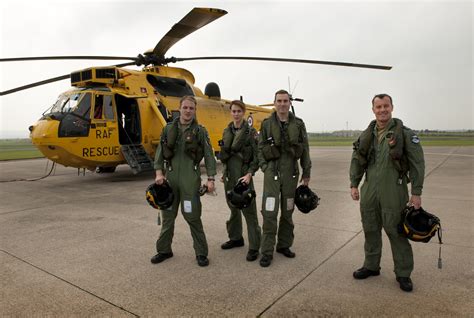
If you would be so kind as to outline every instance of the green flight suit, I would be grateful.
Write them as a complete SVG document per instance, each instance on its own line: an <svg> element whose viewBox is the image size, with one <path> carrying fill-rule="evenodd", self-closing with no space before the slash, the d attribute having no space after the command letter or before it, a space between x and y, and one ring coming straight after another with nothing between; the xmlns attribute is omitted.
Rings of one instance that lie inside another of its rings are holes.
<svg viewBox="0 0 474 318"><path fill-rule="evenodd" d="M240 129L235 129L232 122L229 125L223 132L223 142L232 141L234 146L237 142L239 145L231 151L228 152L228 157L224 160L222 157L223 165L224 188L226 192L232 190L240 178L248 173L254 174L258 170L257 141L257 131L252 127L248 127L248 123L244 120ZM249 206L241 210L233 207L227 202L231 212L230 218L226 223L229 239L234 241L242 239L242 219L241 212L244 216L247 224L247 230L249 242L249 249L258 251L260 249L261 237L261 229L258 222L255 198ZM252 179L249 186L253 191L254 187L253 180Z"/></svg>
<svg viewBox="0 0 474 318"><path fill-rule="evenodd" d="M259 165L264 173L264 184L262 204L263 230L261 254L272 256L275 245L275 236L277 236L277 249L291 247L294 239L294 224L292 218L294 203L295 191L298 184L299 176L298 159L303 171L302 178L309 178L311 171L311 162L309 152L309 147L306 129L303 121L295 116L290 111L288 122L281 123L275 112L262 122L258 147ZM266 154L270 144L274 144L272 150L277 150L279 157L272 159ZM279 207L282 209L278 225L277 223ZM298 146L299 150L295 151L294 146Z"/></svg>
<svg viewBox="0 0 474 318"><path fill-rule="evenodd" d="M201 207L200 196L198 192L201 182L199 162L197 163L186 153L185 148L186 141L185 136L193 133L204 153L205 164L208 176L215 176L216 172L216 163L213 150L210 143L207 131L203 126L198 125L195 119L188 127L183 127L179 122L179 117L165 127L162 133L162 141L159 145L156 152L154 166L155 170L162 170L166 177L173 191L174 199L172 206L168 209L162 211L162 226L160 235L156 243L157 252L162 253L172 253L171 245L174 233L174 226L177 215L178 207L180 205L182 214L190 228L193 241L193 245L196 255L208 256L208 246L201 219ZM167 135L174 125L178 125L176 142L174 148L174 154L169 162L164 160L163 153L163 137Z"/></svg>
<svg viewBox="0 0 474 318"><path fill-rule="evenodd" d="M412 130L403 126L401 132L400 141L403 141L403 159L407 164L406 171L401 174L397 168L396 163L390 156L390 144L391 136L396 133L396 124L393 118L386 131L382 133L380 141L378 141L376 125L373 125L372 141L367 158L367 168L362 167L356 148L352 156L350 171L351 187L357 187L365 173L365 179L361 189L360 211L365 238L364 250L365 254L364 266L370 270L379 270L382 250L382 243L381 230L384 229L390 241L394 264L394 271L397 277L410 277L414 265L412 249L407 238L398 233L397 226L401 219L401 212L407 204L409 199L407 183L409 178L412 184L411 189L412 195L421 195L423 186L425 165L423 151L418 138Z"/></svg>

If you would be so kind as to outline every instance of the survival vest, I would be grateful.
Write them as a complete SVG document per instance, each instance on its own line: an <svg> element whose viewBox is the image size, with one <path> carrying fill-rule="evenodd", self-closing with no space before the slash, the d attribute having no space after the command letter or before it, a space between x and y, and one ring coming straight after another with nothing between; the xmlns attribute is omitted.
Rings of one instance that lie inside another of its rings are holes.
<svg viewBox="0 0 474 318"><path fill-rule="evenodd" d="M293 158L298 159L302 156L304 148L303 141L298 123L301 120L297 118L291 113L289 113L289 119L287 123L287 129L283 129L275 112L270 117L264 120L262 126L269 127L269 130L267 127L267 140L263 140L264 144L262 148L262 153L266 161L275 160L279 158L281 152L288 152Z"/></svg>
<svg viewBox="0 0 474 318"><path fill-rule="evenodd" d="M389 153L390 157L400 175L400 179L408 172L408 160L404 151L403 123L400 119L394 118L395 126L394 132L389 131L385 137L389 139L388 143L390 148ZM369 125L365 131L363 131L358 140L353 143L353 148L356 152L359 165L363 167L366 171L369 162L373 154L374 146L373 147L374 137L374 131L376 124L376 120L373 120Z"/></svg>
<svg viewBox="0 0 474 318"><path fill-rule="evenodd" d="M219 145L221 148L220 156L220 160L225 163L229 160L232 155L237 155L246 164L252 161L254 155L252 145L251 147L251 142L255 142L252 133L252 129L244 119L241 129L234 130L232 121L224 131L223 135L223 139L219 141Z"/></svg>
<svg viewBox="0 0 474 318"><path fill-rule="evenodd" d="M203 159L204 155L204 147L200 141L201 127L194 118L194 120L191 123L189 128L184 131L183 140L185 144L185 153L197 164ZM176 144L178 138L182 132L180 130L178 126L179 124L179 116L170 123L168 125L161 137L161 143L163 152L163 156L164 160L170 162L173 157L175 152Z"/></svg>

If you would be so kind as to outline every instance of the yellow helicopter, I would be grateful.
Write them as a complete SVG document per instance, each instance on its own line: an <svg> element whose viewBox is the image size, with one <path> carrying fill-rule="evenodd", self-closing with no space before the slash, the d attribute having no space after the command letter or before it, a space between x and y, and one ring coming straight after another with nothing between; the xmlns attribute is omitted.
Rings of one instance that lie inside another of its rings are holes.
<svg viewBox="0 0 474 318"><path fill-rule="evenodd" d="M70 78L72 88L60 95L58 99L35 124L29 127L32 143L50 160L68 167L93 170L100 172L114 172L117 165L127 163L135 173L153 169L153 158L160 139L160 133L165 125L179 115L179 99L185 95L194 95L198 103L197 121L208 129L213 149L218 149L218 142L225 127L229 121L229 110L230 100L221 98L219 87L215 82L207 84L204 91L195 86L195 79L192 73L184 69L168 66L169 63L193 60L228 59L291 62L369 68L389 70L389 66L281 58L220 56L179 58L165 58L165 53L177 42L191 33L226 14L225 10L210 8L194 8L176 24L171 29L158 43L154 49L134 57L96 56L63 56L3 58L0 62L73 59L129 60L133 61L108 67L92 67L61 76L0 92L0 96L9 94L22 90ZM273 111L270 107L247 104L246 117L249 123L259 130L261 122ZM145 65L141 70L125 69L131 65Z"/></svg>

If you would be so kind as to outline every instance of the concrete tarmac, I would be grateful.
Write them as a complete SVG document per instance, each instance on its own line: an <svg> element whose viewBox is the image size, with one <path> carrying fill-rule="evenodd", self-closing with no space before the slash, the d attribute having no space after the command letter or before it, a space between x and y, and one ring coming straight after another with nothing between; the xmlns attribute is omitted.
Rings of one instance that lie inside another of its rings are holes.
<svg viewBox="0 0 474 318"><path fill-rule="evenodd" d="M160 229L157 223L157 212L147 204L144 193L146 186L153 182L153 174L133 175L127 166L121 166L113 174L98 174L90 172L78 176L76 169L58 166L50 177L34 181L12 181L22 179L34 179L46 175L51 165L44 159L0 162L0 316L19 317L35 316L63 317L204 316L261 317L372 316L469 317L474 316L474 194L474 147L425 147L426 179L422 199L423 207L440 218L443 230L442 269L437 269L439 244L436 236L428 243L412 243L415 259L415 269L412 275L414 289L411 294L400 290L395 278L390 247L385 233L381 275L360 281L352 279L352 272L362 266L364 237L361 227L358 203L350 198L348 171L351 147L311 148L313 166L310 187L322 198L320 206L309 214L294 212L295 231L294 260L275 253L271 267L261 268L259 262L246 262L247 236L244 228L245 247L223 250L219 246L227 240L225 223L229 216L222 183L217 183L217 196L206 195L202 198L204 227L209 245L210 266L202 268L196 264L189 228L181 215L177 217L173 247L174 257L156 266L150 263ZM261 171L254 177L259 211L261 204L262 176Z"/></svg>

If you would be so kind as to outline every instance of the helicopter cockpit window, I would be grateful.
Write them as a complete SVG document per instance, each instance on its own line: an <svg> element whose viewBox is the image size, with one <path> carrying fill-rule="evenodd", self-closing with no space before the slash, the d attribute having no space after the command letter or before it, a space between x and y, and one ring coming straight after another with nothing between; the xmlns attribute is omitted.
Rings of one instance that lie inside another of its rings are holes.
<svg viewBox="0 0 474 318"><path fill-rule="evenodd" d="M88 136L90 127L91 93L82 93L80 94L72 95L68 102L67 101L63 108L62 107L63 112L69 111L65 115L61 120L59 127L58 136L61 137L81 137Z"/></svg>
<svg viewBox="0 0 474 318"><path fill-rule="evenodd" d="M51 108L50 107L49 113L60 113L65 105L69 100L69 96L65 95L60 95L58 98L58 99ZM47 111L44 113L48 113L48 111Z"/></svg>
<svg viewBox="0 0 474 318"><path fill-rule="evenodd" d="M52 114L67 113L69 112L77 106L77 103L80 96L80 94L75 94L71 95L60 95L57 100L50 109L44 112L43 115L48 114Z"/></svg>
<svg viewBox="0 0 474 318"><path fill-rule="evenodd" d="M71 109L73 113L84 118L89 118L90 111L91 105L91 94L89 93L84 93L80 95L83 95L76 107Z"/></svg>
<svg viewBox="0 0 474 318"><path fill-rule="evenodd" d="M187 84L185 80L176 78L172 78L159 76L148 75L147 78L148 82L153 86L160 95L165 96L181 97L187 95L194 95L192 88Z"/></svg>
<svg viewBox="0 0 474 318"><path fill-rule="evenodd" d="M59 112L63 112L67 113L76 108L78 103L79 97L82 95L78 94L74 94L70 96L70 97L61 108Z"/></svg>

